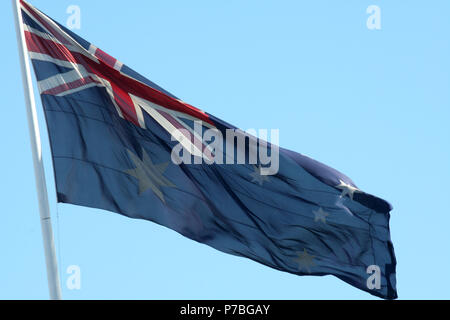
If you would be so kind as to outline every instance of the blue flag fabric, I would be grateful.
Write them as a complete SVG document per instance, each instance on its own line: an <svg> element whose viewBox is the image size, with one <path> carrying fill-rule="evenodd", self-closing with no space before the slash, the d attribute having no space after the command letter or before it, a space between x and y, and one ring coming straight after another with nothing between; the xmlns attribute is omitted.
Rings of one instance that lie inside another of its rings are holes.
<svg viewBox="0 0 450 320"><path fill-rule="evenodd" d="M382 298L393 299L397 297L395 271L396 261L389 231L390 203L359 190L349 178L339 172L296 152L280 148L278 172L272 175L263 175L260 159L256 164L248 163L173 163L173 151L182 139L173 139L174 129L193 128L195 121L202 121L202 133L212 127L226 136L226 131L235 128L209 114L187 104L57 23L26 2L21 1L23 20L28 49L32 60L45 113L51 146L58 202L108 210L132 218L149 220L174 230L189 238L227 253L248 258L276 269L298 275L333 275L360 289ZM247 159L251 152L248 140L244 147L234 146L232 160L236 160L239 151L244 151ZM274 145L268 144L269 153L275 153ZM205 146L200 142L201 153L206 151ZM229 146L225 143L221 146L225 149Z"/></svg>

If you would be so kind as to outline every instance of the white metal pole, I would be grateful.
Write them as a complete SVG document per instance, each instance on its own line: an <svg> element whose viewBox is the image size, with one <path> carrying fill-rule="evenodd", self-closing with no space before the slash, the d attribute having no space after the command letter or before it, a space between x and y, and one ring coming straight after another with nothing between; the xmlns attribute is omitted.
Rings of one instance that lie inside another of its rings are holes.
<svg viewBox="0 0 450 320"><path fill-rule="evenodd" d="M27 114L32 153L39 206L41 226L43 239L50 299L55 300L61 299L61 289L56 256L53 235L49 205L42 155L40 136L37 116L31 77L30 67L23 26L22 16L20 6L20 0L12 0L14 12L16 32L19 52Z"/></svg>

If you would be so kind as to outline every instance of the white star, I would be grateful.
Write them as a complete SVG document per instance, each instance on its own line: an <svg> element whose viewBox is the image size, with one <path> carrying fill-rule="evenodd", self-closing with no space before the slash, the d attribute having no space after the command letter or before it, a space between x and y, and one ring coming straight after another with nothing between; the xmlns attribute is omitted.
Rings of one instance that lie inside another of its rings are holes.
<svg viewBox="0 0 450 320"><path fill-rule="evenodd" d="M355 193L361 192L359 189L346 183L341 180L339 180L340 182L340 184L335 187L342 190L341 197L344 197L345 195L349 195L350 199L353 200L354 193L357 192Z"/></svg>
<svg viewBox="0 0 450 320"><path fill-rule="evenodd" d="M252 181L250 182L257 182L261 187L264 183L265 182L269 182L269 178L266 176L261 174L261 168L257 166L253 165L254 172L253 172L249 174L252 178Z"/></svg>
<svg viewBox="0 0 450 320"><path fill-rule="evenodd" d="M330 215L326 212L320 207L318 210L312 212L315 214L315 222L321 221L326 224L326 217Z"/></svg>
<svg viewBox="0 0 450 320"><path fill-rule="evenodd" d="M303 251L303 252L298 253L298 257L295 260L297 263L299 267L299 270L305 269L308 273L311 273L311 267L314 266L315 266L314 260L315 256L310 255L306 250L305 248Z"/></svg>

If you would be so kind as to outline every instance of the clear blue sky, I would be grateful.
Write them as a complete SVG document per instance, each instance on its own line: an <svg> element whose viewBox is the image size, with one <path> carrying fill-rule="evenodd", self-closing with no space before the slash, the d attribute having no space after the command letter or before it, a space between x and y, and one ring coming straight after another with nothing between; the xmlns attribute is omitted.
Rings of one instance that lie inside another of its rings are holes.
<svg viewBox="0 0 450 320"><path fill-rule="evenodd" d="M351 177L361 189L392 202L391 231L398 261L397 277L399 297L403 299L429 299L450 298L450 187L450 39L450 2L446 0L425 1L349 0L282 1L242 0L143 1L29 0L36 7L65 25L68 5L75 4L81 7L81 30L74 31L184 100L241 128L279 128L281 146L306 154L339 170ZM66 205L56 205L48 142L39 101L39 108L49 191L64 297L70 299L373 299L370 295L356 289L333 277L301 277L277 271L248 260L224 254L150 222L131 220L110 212ZM0 230L0 298L46 299L48 295L37 201L11 5L10 1L0 1L2 40L1 58L3 75L0 88L2 97L0 198L2 203ZM81 266L81 291L71 291L66 288L66 268L71 265ZM381 30L368 30L366 8L373 3L381 8Z"/></svg>

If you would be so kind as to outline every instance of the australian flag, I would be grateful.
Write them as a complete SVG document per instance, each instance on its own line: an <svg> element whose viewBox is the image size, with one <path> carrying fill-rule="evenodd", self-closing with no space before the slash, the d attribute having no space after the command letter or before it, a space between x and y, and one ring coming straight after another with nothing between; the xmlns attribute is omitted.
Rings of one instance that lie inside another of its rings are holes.
<svg viewBox="0 0 450 320"><path fill-rule="evenodd" d="M149 220L174 230L189 238L224 252L248 258L276 269L298 275L333 275L358 288L379 297L396 299L396 261L389 231L391 204L361 190L345 175L304 155L284 149L238 130L229 124L181 100L59 24L26 2L21 0L22 19L29 55L33 63L49 133L58 202L108 210L132 218ZM267 155L277 155L276 171L267 173L267 164L260 155L261 146L267 146ZM215 144L205 142L203 135L210 130L216 130ZM218 136L227 137L229 132L234 133L233 144L218 141ZM222 161L212 161L223 150ZM237 142L243 135L245 140L241 146ZM249 161L254 154L259 154L254 162Z"/></svg>

